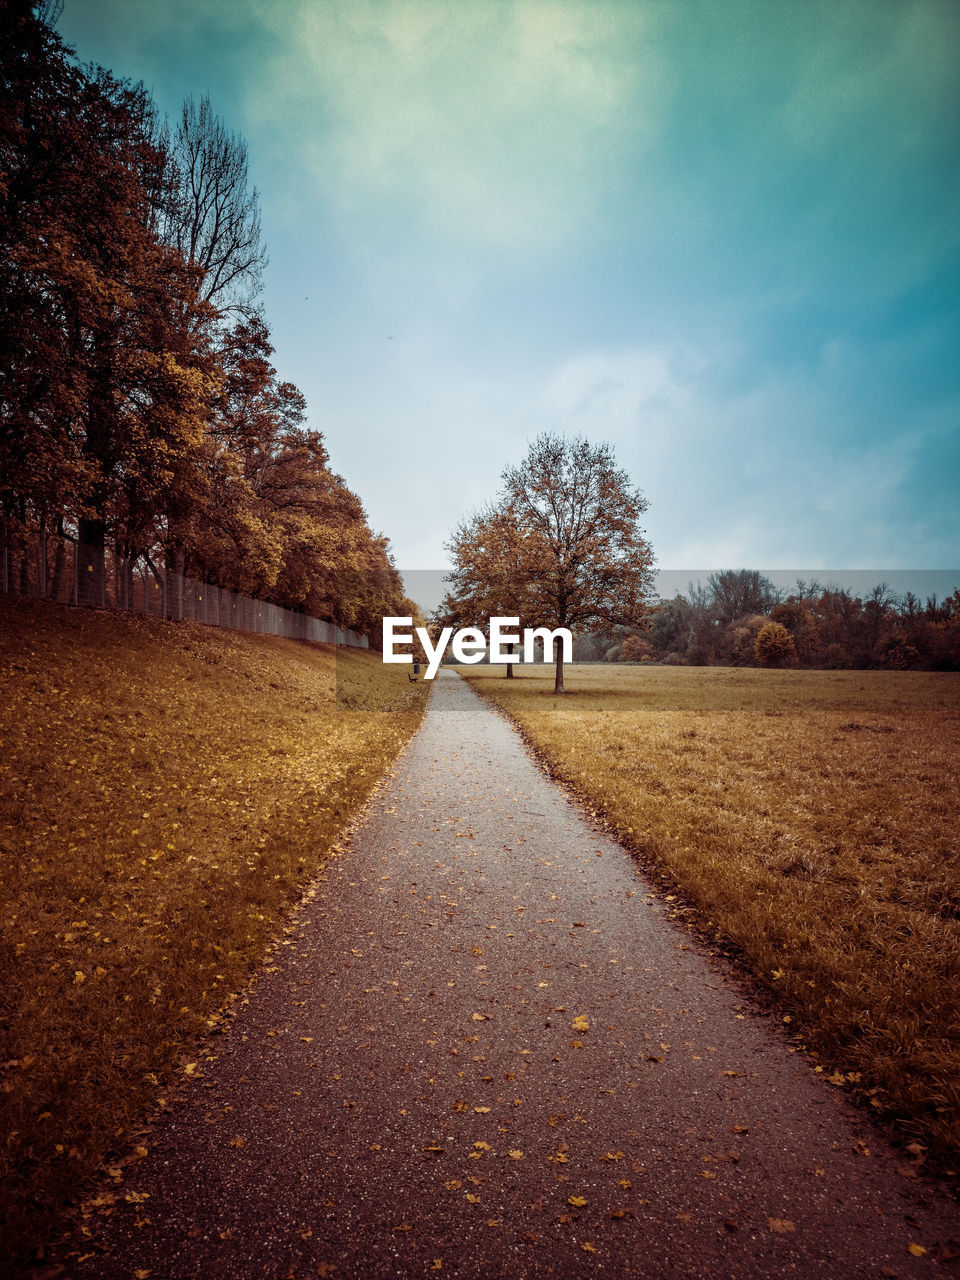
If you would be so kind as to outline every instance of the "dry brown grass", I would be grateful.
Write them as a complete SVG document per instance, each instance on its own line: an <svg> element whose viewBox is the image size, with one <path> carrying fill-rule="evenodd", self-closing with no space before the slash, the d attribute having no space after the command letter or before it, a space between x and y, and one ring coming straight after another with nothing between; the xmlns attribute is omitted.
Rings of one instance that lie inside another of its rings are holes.
<svg viewBox="0 0 960 1280"><path fill-rule="evenodd" d="M0 741L0 1044L0 1187L0 1257L37 1243L61 1209L184 1065L189 1046L265 953L285 914L419 722L426 690L372 654L341 651L336 663L331 648L140 618L70 610L0 597ZM342 690L354 679L393 711L344 712L335 708L335 669Z"/></svg>
<svg viewBox="0 0 960 1280"><path fill-rule="evenodd" d="M575 667L568 670L566 697L552 697L552 672L527 670L512 682L502 679L502 668L461 668L477 689L513 716L550 769L606 817L643 861L678 888L689 918L720 947L732 947L770 993L834 1082L848 1087L892 1121L899 1136L923 1144L930 1168L960 1170L960 766L960 676L948 673L788 672L716 669Z"/></svg>

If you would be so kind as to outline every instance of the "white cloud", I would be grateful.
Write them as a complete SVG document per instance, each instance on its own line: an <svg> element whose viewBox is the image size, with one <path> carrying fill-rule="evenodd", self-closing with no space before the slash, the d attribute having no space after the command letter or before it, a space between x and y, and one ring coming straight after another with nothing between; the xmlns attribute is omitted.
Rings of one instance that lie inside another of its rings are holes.
<svg viewBox="0 0 960 1280"><path fill-rule="evenodd" d="M267 129L286 129L300 138L300 154L313 179L315 197L335 208L344 226L359 218L363 234L379 221L397 226L409 217L433 243L474 243L504 250L554 249L581 231L602 202L607 185L617 179L625 141L632 149L654 121L662 84L652 50L637 58L635 49L648 21L641 8L551 0L510 4L451 4L443 0L353 0L322 4L304 3L282 9L286 37L248 92L247 112ZM630 59L616 56L625 40L634 46Z"/></svg>

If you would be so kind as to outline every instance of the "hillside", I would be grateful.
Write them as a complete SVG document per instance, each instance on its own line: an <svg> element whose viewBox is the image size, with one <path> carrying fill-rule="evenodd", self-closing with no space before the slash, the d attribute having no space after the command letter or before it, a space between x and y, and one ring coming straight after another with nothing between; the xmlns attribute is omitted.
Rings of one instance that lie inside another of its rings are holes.
<svg viewBox="0 0 960 1280"><path fill-rule="evenodd" d="M0 597L0 738L0 878L4 884L0 931L0 1033L3 1042L0 1177L6 1214L0 1243L41 1238L52 1219L184 1068L192 1041L245 981L281 929L284 913L335 850L337 840L419 722L426 691L372 654L133 616L92 612ZM391 711L338 711L337 679L342 687L359 683Z"/></svg>

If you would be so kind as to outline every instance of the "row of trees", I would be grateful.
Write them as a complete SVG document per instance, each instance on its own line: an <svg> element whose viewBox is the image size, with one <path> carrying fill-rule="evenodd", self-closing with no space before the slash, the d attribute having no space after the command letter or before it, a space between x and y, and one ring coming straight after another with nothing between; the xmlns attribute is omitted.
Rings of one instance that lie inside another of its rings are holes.
<svg viewBox="0 0 960 1280"><path fill-rule="evenodd" d="M101 68L82 68L52 28L50 7L38 11L26 0L0 0L0 518L8 547L40 531L75 538L101 576L105 553L168 568L363 630L372 630L383 612L403 613L403 589L384 538L370 531L361 502L331 469L322 436L308 428L302 393L276 373L268 326L257 304L265 262L257 191L250 185L245 144L215 116L207 99L187 102L174 129L161 119L144 87L119 80Z"/></svg>
<svg viewBox="0 0 960 1280"><path fill-rule="evenodd" d="M649 616L643 628L620 633L615 642L584 636L578 656L583 660L660 661L698 665L796 665L827 668L960 669L960 590L940 603L934 597L923 602L910 593L899 598L881 583L863 598L840 588L800 580L790 592L780 589L757 571L741 569L723 571L658 606Z"/></svg>
<svg viewBox="0 0 960 1280"><path fill-rule="evenodd" d="M569 628L574 634L574 662L606 661L845 668L960 669L960 590L944 601L896 595L880 584L863 598L837 587L798 579L792 591L782 590L757 570L722 570L670 600L655 600L652 553L639 522L648 503L615 462L610 446L545 434L534 440L521 464L504 471L498 496L456 527L447 545L453 564L448 593L434 616L433 626L470 626L486 633L490 616L518 617L520 627ZM563 654L557 642L555 691L564 691Z"/></svg>

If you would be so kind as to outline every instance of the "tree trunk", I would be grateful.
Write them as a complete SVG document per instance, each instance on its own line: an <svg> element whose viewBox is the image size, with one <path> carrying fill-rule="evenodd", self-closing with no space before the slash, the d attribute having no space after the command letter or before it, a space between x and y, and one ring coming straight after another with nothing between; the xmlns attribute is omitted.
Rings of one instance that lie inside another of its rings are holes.
<svg viewBox="0 0 960 1280"><path fill-rule="evenodd" d="M79 603L98 608L105 608L105 551L106 523L99 519L82 518L78 523L78 538L77 551L79 559Z"/></svg>
<svg viewBox="0 0 960 1280"><path fill-rule="evenodd" d="M51 598L57 602L64 603L70 599L70 585L68 577L68 565L66 552L67 540L63 534L62 529L58 529L57 547L54 562Z"/></svg>
<svg viewBox="0 0 960 1280"><path fill-rule="evenodd" d="M514 679L513 663L508 661L506 671L506 679Z"/></svg>
<svg viewBox="0 0 960 1280"><path fill-rule="evenodd" d="M556 668L555 686L554 693L556 695L565 693L564 684L563 651L563 645L561 637L557 636L555 640Z"/></svg>

